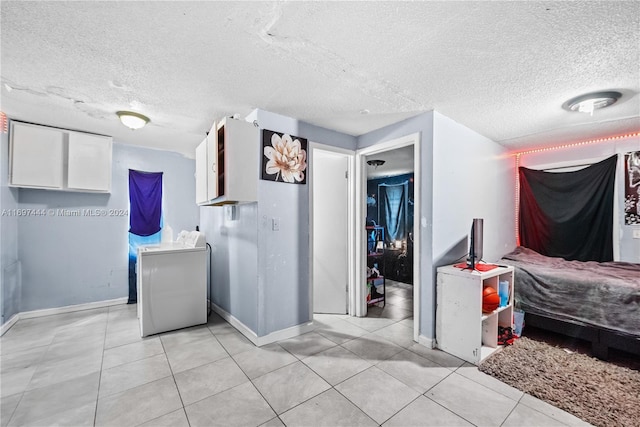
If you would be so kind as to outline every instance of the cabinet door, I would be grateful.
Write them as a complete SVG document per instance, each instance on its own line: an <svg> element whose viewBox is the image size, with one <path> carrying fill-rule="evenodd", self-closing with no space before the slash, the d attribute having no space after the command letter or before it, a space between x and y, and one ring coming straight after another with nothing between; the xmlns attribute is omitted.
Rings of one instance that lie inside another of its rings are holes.
<svg viewBox="0 0 640 427"><path fill-rule="evenodd" d="M260 176L262 154L261 156L260 132L252 123L241 120L225 119L225 133L227 146L225 156L227 167L223 174L226 181L226 188L231 199L239 201L257 201L257 183Z"/></svg>
<svg viewBox="0 0 640 427"><path fill-rule="evenodd" d="M208 201L217 198L219 194L218 181L218 158L217 154L218 150L217 143L217 127L215 122L206 138L207 144L207 193Z"/></svg>
<svg viewBox="0 0 640 427"><path fill-rule="evenodd" d="M207 172L207 143L206 139L201 142L196 149L196 174L195 178L196 184L196 203L200 204L208 201L207 186L207 179L208 181Z"/></svg>
<svg viewBox="0 0 640 427"><path fill-rule="evenodd" d="M60 130L15 122L11 123L11 185L18 186L54 188L62 188L64 179L64 133Z"/></svg>
<svg viewBox="0 0 640 427"><path fill-rule="evenodd" d="M112 138L75 132L69 132L68 151L68 182L67 187L71 189L88 190L92 191L109 192L111 184L112 144Z"/></svg>

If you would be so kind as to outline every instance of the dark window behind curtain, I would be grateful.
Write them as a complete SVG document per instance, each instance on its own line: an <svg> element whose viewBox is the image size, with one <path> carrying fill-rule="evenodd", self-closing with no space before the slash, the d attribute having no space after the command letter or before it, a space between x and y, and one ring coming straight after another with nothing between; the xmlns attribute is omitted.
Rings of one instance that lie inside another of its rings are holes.
<svg viewBox="0 0 640 427"><path fill-rule="evenodd" d="M385 238L387 242L404 239L406 237L407 221L407 209L408 181L403 182L405 183L394 185L379 184L378 188L379 196L379 209L383 210L380 216L380 222L386 229Z"/></svg>
<svg viewBox="0 0 640 427"><path fill-rule="evenodd" d="M528 169L523 167L519 167L520 185L520 237L522 245L546 256L559 257L569 260L592 261L613 261L613 245L612 240L613 220L614 187L617 156L613 156L579 171L560 173L554 173Z"/></svg>

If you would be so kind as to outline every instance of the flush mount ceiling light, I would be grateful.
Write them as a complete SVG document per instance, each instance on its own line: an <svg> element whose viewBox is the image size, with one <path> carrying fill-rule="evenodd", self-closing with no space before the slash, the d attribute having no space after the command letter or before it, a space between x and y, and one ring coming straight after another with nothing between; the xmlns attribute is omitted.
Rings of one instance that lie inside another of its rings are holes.
<svg viewBox="0 0 640 427"><path fill-rule="evenodd" d="M593 115L594 110L607 107L615 103L622 95L620 92L614 91L604 91L602 92L596 92L579 96L569 100L563 104L563 108L571 111L587 113Z"/></svg>
<svg viewBox="0 0 640 427"><path fill-rule="evenodd" d="M133 130L139 129L145 126L150 120L149 118L139 113L128 111L118 111L116 113L120 119L123 124Z"/></svg>
<svg viewBox="0 0 640 427"><path fill-rule="evenodd" d="M379 166L383 165L385 162L384 160L378 159L371 159L373 160L368 160L367 163L368 165L373 166L376 168Z"/></svg>

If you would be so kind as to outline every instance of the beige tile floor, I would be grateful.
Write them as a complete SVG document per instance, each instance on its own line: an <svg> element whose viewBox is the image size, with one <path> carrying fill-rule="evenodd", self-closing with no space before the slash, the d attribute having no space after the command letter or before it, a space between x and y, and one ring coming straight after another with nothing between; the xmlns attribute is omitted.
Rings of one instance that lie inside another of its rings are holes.
<svg viewBox="0 0 640 427"><path fill-rule="evenodd" d="M388 288L389 301L384 309L373 309L368 318L327 315L316 315L317 330L302 336L257 348L216 314L210 316L209 324L140 339L135 306L124 305L18 321L0 340L1 426L139 426L322 426L440 426L459 425L532 426L587 425L571 415L495 380L451 355L413 343L410 314L411 295L404 287Z"/></svg>

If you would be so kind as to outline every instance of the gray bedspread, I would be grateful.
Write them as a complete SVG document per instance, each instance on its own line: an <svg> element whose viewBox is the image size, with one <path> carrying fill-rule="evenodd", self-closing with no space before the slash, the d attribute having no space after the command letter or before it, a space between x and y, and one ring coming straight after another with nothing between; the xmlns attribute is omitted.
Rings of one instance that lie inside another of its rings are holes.
<svg viewBox="0 0 640 427"><path fill-rule="evenodd" d="M499 263L515 266L515 297L524 311L561 320L569 320L634 336L640 337L640 264L620 262L595 262L567 261L561 258L547 257L524 247L518 247L512 253L505 255Z"/></svg>

